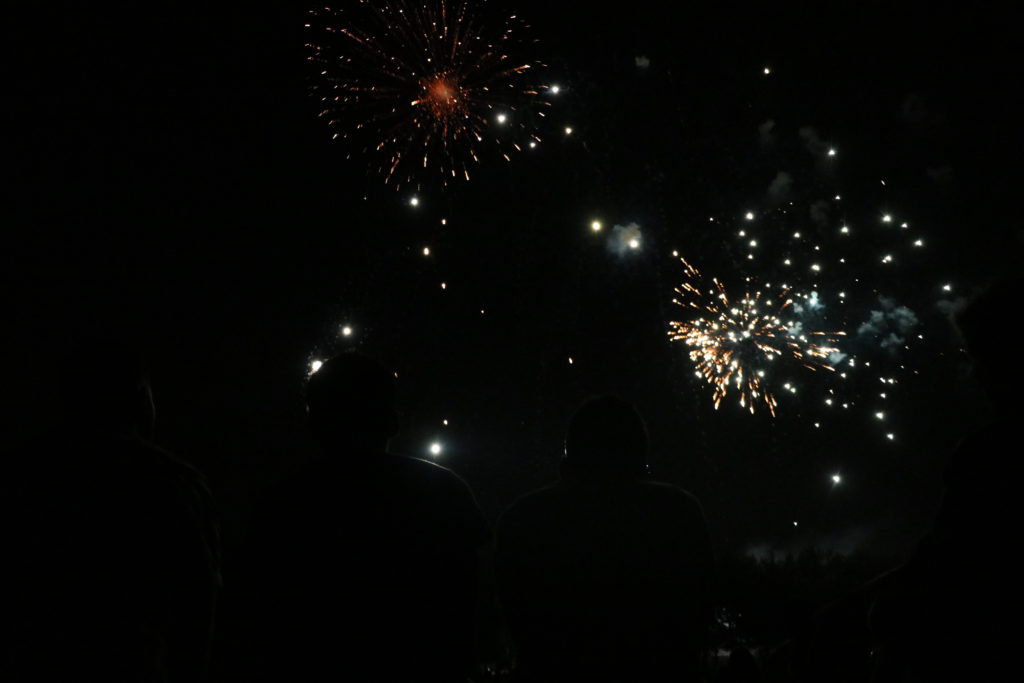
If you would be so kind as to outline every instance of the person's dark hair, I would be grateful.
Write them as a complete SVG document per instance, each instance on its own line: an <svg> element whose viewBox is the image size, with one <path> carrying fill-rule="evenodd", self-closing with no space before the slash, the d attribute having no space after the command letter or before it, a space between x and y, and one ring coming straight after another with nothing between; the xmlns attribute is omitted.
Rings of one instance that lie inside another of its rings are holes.
<svg viewBox="0 0 1024 683"><path fill-rule="evenodd" d="M956 322L964 338L968 350L975 364L975 371L979 380L998 407L1006 408L1016 402L1015 395L1022 378L1019 364L1005 362L1007 316L1012 315L1019 307L1018 301L1024 280L1018 279L996 282L972 300L957 317Z"/></svg>
<svg viewBox="0 0 1024 683"><path fill-rule="evenodd" d="M154 412L148 365L143 355L135 346L122 341L103 339L83 339L75 343L73 352L67 354L57 363L59 403L63 422L73 428L97 432L114 432L150 437L153 427Z"/></svg>
<svg viewBox="0 0 1024 683"><path fill-rule="evenodd" d="M614 396L601 396L586 401L571 418L566 435L563 473L572 476L619 477L644 476L647 472L648 434L643 420L631 402Z"/></svg>
<svg viewBox="0 0 1024 683"><path fill-rule="evenodd" d="M396 403L396 383L394 375L377 360L358 353L345 353L329 359L309 378L306 391L306 400L310 424L314 437L327 446L361 442L370 443L385 441L398 431Z"/></svg>

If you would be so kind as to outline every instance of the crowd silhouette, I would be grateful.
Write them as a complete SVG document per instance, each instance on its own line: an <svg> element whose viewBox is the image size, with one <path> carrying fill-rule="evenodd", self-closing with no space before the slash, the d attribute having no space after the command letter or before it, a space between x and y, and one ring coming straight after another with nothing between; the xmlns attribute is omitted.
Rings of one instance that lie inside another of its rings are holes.
<svg viewBox="0 0 1024 683"><path fill-rule="evenodd" d="M154 403L145 366L133 349L112 342L80 344L61 364L47 433L11 452L2 490L6 577L3 586L0 680L15 682L92 680L117 682L242 681L467 681L499 678L518 681L900 681L993 680L1013 644L1011 631L995 617L995 605L1014 613L1018 605L1014 561L986 557L1009 537L1013 483L998 475L996 454L1015 448L1014 420L1020 407L1021 365L1003 363L994 325L1009 307L1017 287L1006 284L981 296L959 320L979 376L995 407L993 424L966 439L952 455L942 510L911 559L816 613L787 644L759 652L733 641L722 658L712 656L710 641L716 579L712 542L701 506L693 494L651 476L646 424L632 403L612 395L592 397L569 420L559 480L514 502L491 532L467 483L443 466L389 452L388 441L399 431L395 374L376 360L352 352L333 357L309 378L306 399L309 429L319 447L319 455L285 477L262 496L241 548L225 572L213 499L200 473L153 443ZM482 668L480 614L498 604L511 648L502 666Z"/></svg>

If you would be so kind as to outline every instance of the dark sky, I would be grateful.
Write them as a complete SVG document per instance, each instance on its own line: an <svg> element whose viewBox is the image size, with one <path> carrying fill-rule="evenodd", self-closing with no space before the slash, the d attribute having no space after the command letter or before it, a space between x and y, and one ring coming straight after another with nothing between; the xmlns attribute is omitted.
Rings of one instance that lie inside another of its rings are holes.
<svg viewBox="0 0 1024 683"><path fill-rule="evenodd" d="M51 365L81 335L136 339L153 358L161 440L209 473L231 525L243 517L247 499L285 463L310 449L302 424L301 389L311 360L353 346L385 359L399 371L406 427L394 448L420 456L435 438L446 448L439 459L469 480L491 519L514 497L555 477L564 422L578 402L593 392L615 391L635 400L650 424L655 471L701 496L720 546L794 548L812 541L898 553L925 527L938 498L938 476L951 444L985 415L937 304L939 282L956 282L955 298L1018 266L1022 235L1009 197L1020 150L1020 63L1011 56L1012 21L993 12L951 3L775 3L668 3L639 1L601 10L590 2L513 2L541 40L535 49L564 91L551 110L551 126L572 125L570 138L551 133L539 153L481 165L471 183L421 189L416 210L335 141L314 113L303 29L306 7L192 3L158 5L57 3L9 18L5 155L10 174L4 236L8 386L20 407L9 415L22 432L41 428ZM891 208L926 231L928 253L900 271L865 271L866 286L913 308L929 341L891 363L905 365L908 379L895 400L900 443L880 442L877 426L858 418L829 419L826 429L812 429L817 409L798 402L776 420L724 406L716 414L681 348L666 341L672 291L682 275L669 250L726 272L735 265L726 232L744 209L770 214L786 202L766 192L781 171L791 177L795 220L806 220L808 204L842 187L860 219ZM609 226L636 222L644 232L644 249L633 258L613 254L587 230L596 216ZM812 155L802 127L841 150L834 169ZM481 11L484 18L501 16L504 3L491 1ZM337 338L342 324L353 325L352 338ZM733 216L713 228L708 216ZM770 119L771 140L758 131Z"/></svg>

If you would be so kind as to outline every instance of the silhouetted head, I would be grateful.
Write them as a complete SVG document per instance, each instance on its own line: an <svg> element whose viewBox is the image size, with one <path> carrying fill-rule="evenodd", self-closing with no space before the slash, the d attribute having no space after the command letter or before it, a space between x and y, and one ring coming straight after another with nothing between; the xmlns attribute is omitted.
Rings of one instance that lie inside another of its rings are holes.
<svg viewBox="0 0 1024 683"><path fill-rule="evenodd" d="M361 449L384 450L388 439L398 432L398 420L395 406L396 386L394 375L376 360L357 353L345 353L328 360L310 377L307 388L307 405L311 430L314 436L326 450Z"/></svg>
<svg viewBox="0 0 1024 683"><path fill-rule="evenodd" d="M124 343L106 340L89 340L76 344L74 351L59 361L57 382L62 423L74 432L86 432L152 438L155 412L147 365L137 349Z"/></svg>
<svg viewBox="0 0 1024 683"><path fill-rule="evenodd" d="M648 473L647 463L648 437L644 421L631 403L615 396L603 396L588 400L576 412L570 421L565 442L565 456L562 467L563 475L573 477L618 479L644 476Z"/></svg>
<svg viewBox="0 0 1024 683"><path fill-rule="evenodd" d="M1024 281L1017 279L997 283L974 299L958 317L957 323L965 339L968 350L973 359L975 372L980 382L994 403L997 411L1006 414L1020 404L1019 389L1024 378L1021 364L1012 357L1012 349L1015 345L1011 337L1015 333L1022 289Z"/></svg>

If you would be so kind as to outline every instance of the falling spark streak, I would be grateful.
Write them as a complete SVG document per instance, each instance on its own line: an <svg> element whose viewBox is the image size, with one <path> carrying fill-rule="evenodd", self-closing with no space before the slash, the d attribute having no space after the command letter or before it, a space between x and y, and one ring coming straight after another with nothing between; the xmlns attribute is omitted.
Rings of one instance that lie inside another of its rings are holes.
<svg viewBox="0 0 1024 683"><path fill-rule="evenodd" d="M762 401L774 418L778 403L776 395L765 385L763 364L787 358L812 371L822 369L834 371L827 361L830 355L840 350L834 345L845 332L810 332L817 340L808 342L807 335L794 333L792 322L783 319L795 303L790 288L783 285L778 293L770 295L761 290L745 293L739 301L732 303L725 286L716 278L711 279L712 287L707 286L699 270L680 257L685 270L685 281L674 290L680 297L672 301L692 314L686 321L670 321L670 340L683 342L690 348L689 357L696 367L698 375L713 387L713 399L716 410L732 387L739 392L739 404L753 413L757 404Z"/></svg>

